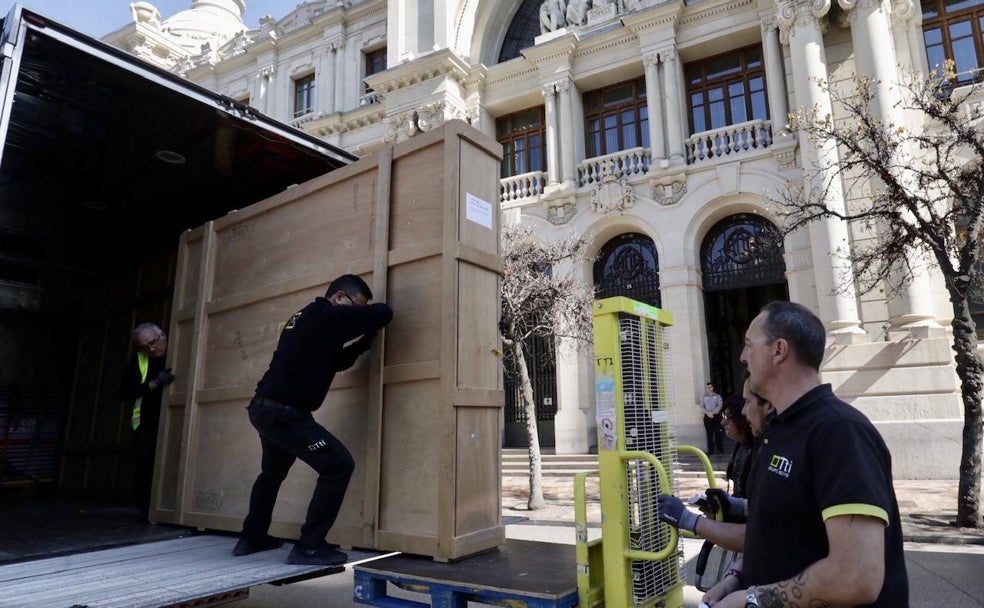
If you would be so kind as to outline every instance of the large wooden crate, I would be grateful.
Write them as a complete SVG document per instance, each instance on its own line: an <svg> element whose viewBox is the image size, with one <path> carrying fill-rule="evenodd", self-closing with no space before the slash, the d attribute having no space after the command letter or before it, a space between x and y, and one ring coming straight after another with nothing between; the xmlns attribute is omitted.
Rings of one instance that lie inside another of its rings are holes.
<svg viewBox="0 0 984 608"><path fill-rule="evenodd" d="M244 409L268 364L285 320L325 290L330 279L347 272L364 276L376 298L394 308L394 319L353 369L338 375L316 418L351 450L357 467L330 540L341 545L408 552L452 561L502 544L499 417L503 399L498 329L499 281L498 144L463 123L455 121L186 233L181 240L168 356L177 378L165 396L154 488L153 520L237 532L247 511L250 488L260 468L260 443ZM312 471L298 460L281 489L271 534L296 539L316 480Z"/></svg>

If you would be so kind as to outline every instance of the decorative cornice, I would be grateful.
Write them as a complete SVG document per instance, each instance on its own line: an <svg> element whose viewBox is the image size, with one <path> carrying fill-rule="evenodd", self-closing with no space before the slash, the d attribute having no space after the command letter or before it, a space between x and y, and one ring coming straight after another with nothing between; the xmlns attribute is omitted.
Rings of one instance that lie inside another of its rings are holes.
<svg viewBox="0 0 984 608"><path fill-rule="evenodd" d="M704 9L701 4L692 5L697 9L693 12L682 15L678 20L679 27L684 27L709 20L717 16L726 16L746 8L750 8L756 4L755 0L733 0L732 2L724 3Z"/></svg>
<svg viewBox="0 0 984 608"><path fill-rule="evenodd" d="M401 64L365 78L366 84L373 90L383 94L412 86L421 82L441 77L449 77L459 83L467 81L470 73L469 66L454 52L448 49L441 50L418 58L411 62Z"/></svg>
<svg viewBox="0 0 984 608"><path fill-rule="evenodd" d="M548 42L521 50L521 54L528 60L536 65L540 65L553 62L559 60L570 61L577 46L577 36L574 34L569 34L552 40Z"/></svg>
<svg viewBox="0 0 984 608"><path fill-rule="evenodd" d="M627 32L627 35L612 39L602 44L580 47L575 50L574 57L576 60L585 59L595 55L602 54L622 47L631 46L637 49L638 39L635 35L628 34L628 29L623 31Z"/></svg>

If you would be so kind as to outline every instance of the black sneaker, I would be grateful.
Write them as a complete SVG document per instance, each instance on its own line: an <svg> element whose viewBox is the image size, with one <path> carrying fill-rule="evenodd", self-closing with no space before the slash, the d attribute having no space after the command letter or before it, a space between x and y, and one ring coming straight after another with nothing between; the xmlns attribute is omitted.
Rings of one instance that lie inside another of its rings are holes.
<svg viewBox="0 0 984 608"><path fill-rule="evenodd" d="M287 559L287 564L302 565L316 565L331 566L342 565L346 563L348 559L348 555L331 545L325 544L315 548L308 549L303 547L297 542L294 546Z"/></svg>
<svg viewBox="0 0 984 608"><path fill-rule="evenodd" d="M282 539L276 538L268 535L259 540L249 540L245 538L240 538L233 550L233 556L244 556L259 552L276 549L282 546L284 542Z"/></svg>

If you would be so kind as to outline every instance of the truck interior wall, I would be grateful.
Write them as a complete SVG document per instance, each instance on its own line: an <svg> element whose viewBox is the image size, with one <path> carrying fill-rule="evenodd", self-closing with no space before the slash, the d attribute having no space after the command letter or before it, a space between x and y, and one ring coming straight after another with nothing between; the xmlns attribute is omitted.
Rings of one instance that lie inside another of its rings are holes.
<svg viewBox="0 0 984 608"><path fill-rule="evenodd" d="M21 288L47 294L38 298L25 298L0 313L0 487L42 490L92 498L130 500L133 489L133 457L128 406L118 398L119 377L132 352L130 332L136 323L146 320L169 326L177 237L139 249L121 243L115 262L86 260L70 270L45 266L44 260L37 261L42 268L36 284ZM89 234L106 249L112 249L113 234Z"/></svg>

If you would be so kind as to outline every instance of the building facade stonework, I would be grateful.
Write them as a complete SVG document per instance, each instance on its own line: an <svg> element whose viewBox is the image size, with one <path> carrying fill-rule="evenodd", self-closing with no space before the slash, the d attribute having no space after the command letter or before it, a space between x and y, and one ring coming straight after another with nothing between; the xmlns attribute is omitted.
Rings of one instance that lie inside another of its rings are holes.
<svg viewBox="0 0 984 608"><path fill-rule="evenodd" d="M831 253L858 245L867 235L844 222L824 221L780 239L769 195L789 181L802 181L802 167L837 153L786 129L788 111L801 107L837 110L820 82L848 82L857 72L880 79L890 100L898 66L925 73L929 70L921 9L910 0L613 0L307 1L280 19L263 17L255 29L242 24L247 0L196 0L189 10L164 20L148 2L133 4L133 19L104 40L360 156L427 131L447 120L462 119L504 144L500 201L505 221L532 224L544 239L572 232L586 237L598 258L575 269L585 281L671 310L672 410L678 442L699 445L704 432L697 403L706 381L714 382L722 394L741 392L739 355L744 327L768 299L788 298L813 308L828 328L829 343L823 379L876 423L892 450L896 476L913 478L956 478L963 416L947 330L952 315L940 277L929 270L895 297L855 291L851 267ZM551 411L553 440L558 453L585 453L596 447L593 365L590 356L558 343ZM859 196L836 181L834 203L847 206Z"/></svg>

